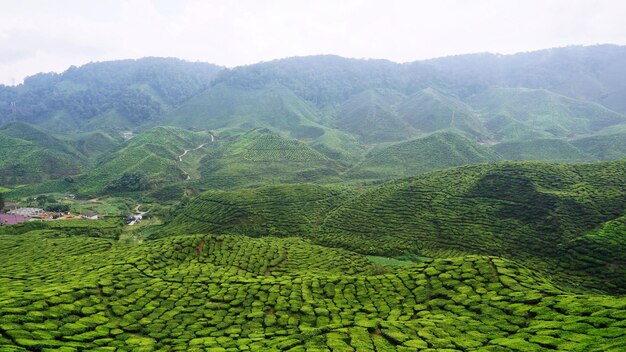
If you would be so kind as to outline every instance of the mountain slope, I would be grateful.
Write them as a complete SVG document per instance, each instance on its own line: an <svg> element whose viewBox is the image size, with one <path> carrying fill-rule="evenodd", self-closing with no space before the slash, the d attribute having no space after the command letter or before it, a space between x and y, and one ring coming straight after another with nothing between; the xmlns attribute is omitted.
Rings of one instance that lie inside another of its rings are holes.
<svg viewBox="0 0 626 352"><path fill-rule="evenodd" d="M365 143L376 143L403 140L415 135L417 131L397 114L395 110L395 105L404 98L396 93L368 90L352 97L342 104L338 112L335 123L344 132L356 135Z"/></svg>
<svg viewBox="0 0 626 352"><path fill-rule="evenodd" d="M73 156L52 150L48 150L32 142L22 139L13 138L6 135L0 131L0 182L2 185L9 186L29 184L44 182L50 180L59 179L78 174L85 168L84 164Z"/></svg>
<svg viewBox="0 0 626 352"><path fill-rule="evenodd" d="M322 179L337 178L341 165L300 141L283 137L278 134L267 129L258 128L240 135L229 141L223 142L220 148L209 154L200 161L201 184L213 188L228 188L240 186L261 185L272 183L285 183L318 181Z"/></svg>
<svg viewBox="0 0 626 352"><path fill-rule="evenodd" d="M430 88L426 88L412 95L399 105L398 109L400 117L414 128L425 133L430 133L443 130L452 130L462 133L475 139L481 140L488 139L487 133L474 113L471 108L462 102L437 90Z"/></svg>
<svg viewBox="0 0 626 352"><path fill-rule="evenodd" d="M626 133L622 133L600 134L593 136L573 140L571 143L580 150L595 157L600 160L614 160L626 158Z"/></svg>
<svg viewBox="0 0 626 352"><path fill-rule="evenodd" d="M591 134L609 126L620 124L626 121L625 116L605 108L600 105L576 100L555 94L545 90L538 90L515 88L491 88L469 98L468 103L478 110L486 128L499 140L511 140L544 137L560 138Z"/></svg>
<svg viewBox="0 0 626 352"><path fill-rule="evenodd" d="M130 192L148 189L162 185L186 180L188 173L184 169L198 167L194 165L188 165L187 159L179 160L185 150L190 150L209 143L210 137L208 133L202 132L192 132L172 127L156 127L132 138L118 147L104 158L93 168L76 180L76 187L84 194L98 194L108 189L109 192ZM118 184L126 181L132 184Z"/></svg>
<svg viewBox="0 0 626 352"><path fill-rule="evenodd" d="M351 169L347 174L348 178L367 179L380 179L409 176L418 173L467 164L500 161L500 156L489 149L478 144L458 134L450 132L438 132L425 137L395 144L378 151L367 157L365 161Z"/></svg>
<svg viewBox="0 0 626 352"><path fill-rule="evenodd" d="M122 60L88 64L80 67L72 67L60 74L40 74L26 78L23 85L15 87L0 87L0 121L19 120L39 125L49 130L59 132L73 132L77 130L92 130L105 127L121 130L133 128L147 121L155 119L170 108L179 104L208 87L211 79L221 69L215 65L200 63L191 63L171 58L144 58L137 60Z"/></svg>
<svg viewBox="0 0 626 352"><path fill-rule="evenodd" d="M524 140L498 143L490 148L507 160L539 160L561 162L571 162L594 161L598 159L591 154L584 151L567 141L560 139L532 139L528 140Z"/></svg>
<svg viewBox="0 0 626 352"><path fill-rule="evenodd" d="M314 138L324 133L323 129L317 126L315 112L312 108L284 87L274 85L257 89L239 89L221 85L216 85L188 101L165 117L167 122L188 128L193 127L214 130L236 130L240 132L259 127L265 127L287 132L294 138Z"/></svg>

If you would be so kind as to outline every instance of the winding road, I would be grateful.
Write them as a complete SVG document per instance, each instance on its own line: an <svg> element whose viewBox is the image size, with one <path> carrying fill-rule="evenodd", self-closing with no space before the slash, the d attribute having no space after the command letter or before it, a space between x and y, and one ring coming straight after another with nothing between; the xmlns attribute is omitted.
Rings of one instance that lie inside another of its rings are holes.
<svg viewBox="0 0 626 352"><path fill-rule="evenodd" d="M176 160L179 162L182 162L182 158L190 151L198 150L198 149L202 148L208 144L209 143L204 143L195 148L190 150L186 149L184 151L181 155L177 156ZM189 180L191 178L189 174L183 171L186 177L185 180ZM211 142L213 142L215 141L215 137L211 134L210 133Z"/></svg>

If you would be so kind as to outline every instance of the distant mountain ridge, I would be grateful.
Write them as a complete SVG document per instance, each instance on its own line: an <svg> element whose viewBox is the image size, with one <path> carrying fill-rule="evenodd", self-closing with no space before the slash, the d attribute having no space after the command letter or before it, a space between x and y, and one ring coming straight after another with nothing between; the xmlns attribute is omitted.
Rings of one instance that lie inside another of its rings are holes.
<svg viewBox="0 0 626 352"><path fill-rule="evenodd" d="M281 155L281 143L298 143L299 151L309 155L317 153L325 159L306 172L305 179L321 181L381 178L408 176L412 173L475 162L501 160L539 160L577 162L620 159L626 157L626 145L621 138L626 132L626 87L617 77L625 77L626 47L610 45L559 48L511 55L474 54L399 64L384 60L358 60L329 55L289 58L229 69L205 63L192 63L170 58L149 58L96 63L71 68L60 74L40 74L27 78L22 86L0 86L0 123L13 139L33 135L32 125L44 134L29 140L36 145L74 159L67 164L71 174L93 171L95 161L108 159L128 136L138 136L159 126L170 126L220 136L215 151L235 146L227 143L260 128L284 142L273 144L275 155ZM183 172L209 188L216 185L204 179L225 161L196 155L192 167ZM393 159L398 163L381 174L381 168ZM287 182L297 182L297 177L276 178ZM221 178L220 185L232 184ZM155 145L146 137L143 143ZM177 177L165 177L173 182ZM50 179L68 174L64 172Z"/></svg>

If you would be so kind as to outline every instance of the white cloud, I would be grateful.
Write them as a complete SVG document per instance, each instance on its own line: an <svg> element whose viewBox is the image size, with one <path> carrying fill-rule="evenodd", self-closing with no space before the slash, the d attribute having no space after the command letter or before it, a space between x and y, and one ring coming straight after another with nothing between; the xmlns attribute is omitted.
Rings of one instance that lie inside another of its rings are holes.
<svg viewBox="0 0 626 352"><path fill-rule="evenodd" d="M613 43L626 45L626 27L622 24L626 15L626 3L621 1L559 0L477 0L473 1L453 0L429 1L399 0L371 1L365 0L268 0L210 1L196 0L138 0L96 1L62 0L52 2L40 0L24 0L4 4L0 12L0 83L20 82L25 75L43 71L61 71L72 65L78 65L93 61L150 56L172 56L194 61L198 60L233 66L291 56L331 53L351 57L383 58L403 62L447 55L485 51L507 53L575 44Z"/></svg>

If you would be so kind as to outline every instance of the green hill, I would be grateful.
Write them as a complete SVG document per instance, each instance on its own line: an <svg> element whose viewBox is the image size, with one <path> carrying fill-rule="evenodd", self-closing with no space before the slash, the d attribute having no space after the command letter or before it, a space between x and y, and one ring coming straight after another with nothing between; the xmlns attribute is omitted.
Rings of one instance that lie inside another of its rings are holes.
<svg viewBox="0 0 626 352"><path fill-rule="evenodd" d="M367 190L357 195L352 191L343 191L334 195L337 200L321 207L319 202L331 189L312 185L302 188L296 186L205 194L179 210L176 217L169 221L164 233L173 234L201 232L240 233L251 235L275 234L303 236L323 245L343 247L362 253L390 256L409 255L432 257L447 257L468 254L494 255L521 261L545 273L550 272L563 285L579 285L604 290L623 291L626 284L623 280L626 269L621 263L614 264L602 275L590 275L581 268L588 258L573 258L568 248L581 238L625 213L626 205L624 198L626 171L624 162L611 162L588 164L555 164L536 162L507 162L466 166L422 174ZM312 213L310 217L300 215L308 211ZM603 250L610 250L608 241Z"/></svg>
<svg viewBox="0 0 626 352"><path fill-rule="evenodd" d="M87 159L75 148L71 144L57 138L32 125L21 122L11 122L0 127L0 183L11 186L16 185L33 184L75 175L86 169L88 165Z"/></svg>
<svg viewBox="0 0 626 352"><path fill-rule="evenodd" d="M78 67L73 66L61 74L51 73L34 75L26 78L23 85L19 87L3 87L0 92L0 121L12 119L33 123L50 131L61 132L91 131L102 128L121 130L131 129L157 118L172 107L177 106L194 95L206 89L214 75L219 71L220 67L204 63L191 63L172 58L143 58L136 60L125 60L91 63Z"/></svg>
<svg viewBox="0 0 626 352"><path fill-rule="evenodd" d="M577 139L570 142L575 146L575 147L584 152L591 155L600 160L611 160L622 159L626 157L626 133L621 133L603 134Z"/></svg>
<svg viewBox="0 0 626 352"><path fill-rule="evenodd" d="M35 126L22 122L11 122L0 127L0 133L5 135L11 137L28 141L48 151L61 153L84 161L84 155L75 148L71 144L52 135Z"/></svg>
<svg viewBox="0 0 626 352"><path fill-rule="evenodd" d="M200 128L218 131L231 130L242 132L255 128L264 127L286 132L295 138L316 138L324 133L324 129L318 126L316 122L316 112L306 103L285 88L277 85L272 85L258 89L241 89L220 85L216 85L196 96L165 116L167 123L188 128Z"/></svg>
<svg viewBox="0 0 626 352"><path fill-rule="evenodd" d="M283 137L278 134L267 129L260 128L248 132L221 143L220 147L205 156L200 162L201 184L211 188L229 188L239 186L262 185L274 183L307 182L336 179L341 168L339 164L325 155L300 141Z"/></svg>
<svg viewBox="0 0 626 352"><path fill-rule="evenodd" d="M29 141L10 137L5 135L0 131L0 182L2 185L9 186L40 183L50 180L59 179L78 174L83 170L84 165L73 156L54 151L47 150Z"/></svg>
<svg viewBox="0 0 626 352"><path fill-rule="evenodd" d="M229 191L207 191L176 210L165 229L159 232L159 237L171 234L198 233L225 233L244 234L252 236L273 235L291 236L296 235L307 236L316 231L328 212L335 208L349 197L355 194L353 190L341 187L321 186L309 184L285 185L267 186L251 189L244 189Z"/></svg>
<svg viewBox="0 0 626 352"><path fill-rule="evenodd" d="M347 174L348 178L365 179L384 179L407 176L418 173L473 163L490 162L501 160L498 154L458 134L449 132L438 132L425 137L395 144L373 153L367 157L365 161L351 169Z"/></svg>
<svg viewBox="0 0 626 352"><path fill-rule="evenodd" d="M185 158L180 160L179 155L183 154L185 150L192 150L202 145L206 145L210 140L209 134L204 132L192 132L172 127L156 127L132 138L118 147L104 158L99 161L93 168L76 180L75 186L81 193L90 194L100 194L106 190L110 192L130 192L150 189L167 184L186 180L188 174L198 167ZM200 152L206 152L201 147Z"/></svg>
<svg viewBox="0 0 626 352"><path fill-rule="evenodd" d="M565 140L559 139L529 139L531 140L512 141L499 143L492 146L491 149L498 153L506 160L538 160L564 162L571 162L594 161L598 159L590 153L589 154Z"/></svg>
<svg viewBox="0 0 626 352"><path fill-rule="evenodd" d="M539 260L567 267L574 264L559 259L566 255L562 250L573 241L625 212L626 202L623 196L626 173L625 162L618 162L572 165L540 163L513 163L509 162L462 167L424 174L412 178L383 185L343 204L326 218L320 233L328 234L324 243L339 245L358 250L366 249L374 253L389 254L407 251L427 256L454 251L486 254L531 261ZM615 289L617 284L604 283L602 287ZM626 267L618 265L615 270L623 273Z"/></svg>
<svg viewBox="0 0 626 352"><path fill-rule="evenodd" d="M385 93L372 90L368 90L354 96L342 104L339 109L335 123L343 131L356 135L365 143L378 143L392 141L404 140L417 134L417 130L400 118L395 110L395 105L404 98L398 93Z"/></svg>
<svg viewBox="0 0 626 352"><path fill-rule="evenodd" d="M444 130L453 130L479 140L488 139L487 133L474 113L471 108L462 102L435 89L431 88L426 88L412 95L398 106L399 115L414 128L425 133L429 133Z"/></svg>
<svg viewBox="0 0 626 352"><path fill-rule="evenodd" d="M503 141L542 137L551 138L560 138L590 134L598 131L606 127L622 123L626 120L625 116L610 110L598 104L573 99L544 90L517 88L490 88L469 98L468 103L480 112L480 117L488 131L496 138Z"/></svg>
<svg viewBox="0 0 626 352"><path fill-rule="evenodd" d="M74 135L68 140L74 147L77 150L82 154L91 159L96 159L105 155L111 151L120 144L122 139L114 136L104 131L95 131L93 132L87 132Z"/></svg>

